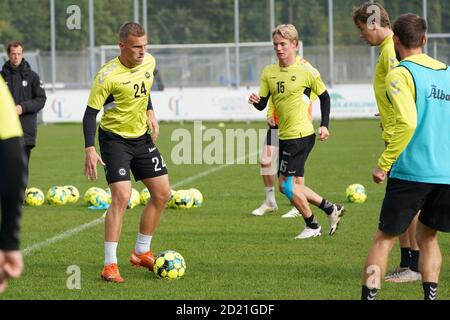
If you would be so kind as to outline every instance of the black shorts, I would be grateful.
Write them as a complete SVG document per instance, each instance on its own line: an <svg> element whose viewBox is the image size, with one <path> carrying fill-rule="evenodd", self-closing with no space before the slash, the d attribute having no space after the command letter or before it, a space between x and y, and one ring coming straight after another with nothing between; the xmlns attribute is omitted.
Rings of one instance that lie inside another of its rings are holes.
<svg viewBox="0 0 450 320"><path fill-rule="evenodd" d="M267 132L266 137L264 144L266 145L270 145L276 147L280 146L279 145L278 127L277 125L273 127L270 127Z"/></svg>
<svg viewBox="0 0 450 320"><path fill-rule="evenodd" d="M296 139L286 140L279 140L279 173L286 177L291 176L304 177L304 169L307 158L315 143L315 134L313 134L308 136Z"/></svg>
<svg viewBox="0 0 450 320"><path fill-rule="evenodd" d="M99 129L99 142L102 160L105 162L105 173L108 184L120 181L126 181L131 180L130 175L130 168L136 181L164 175L168 173L166 165L161 155L152 140L148 133L138 138L126 139L116 134Z"/></svg>
<svg viewBox="0 0 450 320"><path fill-rule="evenodd" d="M421 210L419 217L419 221L425 225L433 229L444 232L450 232L450 185L435 184L415 182L393 178L389 178L387 183L386 194L383 203L380 215L379 230L396 236L405 232L418 211Z"/></svg>

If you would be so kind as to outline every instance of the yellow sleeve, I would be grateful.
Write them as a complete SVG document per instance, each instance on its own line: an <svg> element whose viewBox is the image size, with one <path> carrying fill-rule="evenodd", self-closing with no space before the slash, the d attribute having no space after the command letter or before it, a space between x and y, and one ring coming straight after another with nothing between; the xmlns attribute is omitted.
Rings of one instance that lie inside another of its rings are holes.
<svg viewBox="0 0 450 320"><path fill-rule="evenodd" d="M415 91L414 82L410 73L403 66L395 69L386 76L386 86L388 97L392 104L395 118L391 139L378 161L378 167L386 172L388 172L393 164L408 145L413 135L417 125L417 113L415 101Z"/></svg>
<svg viewBox="0 0 450 320"><path fill-rule="evenodd" d="M261 75L259 92L259 96L262 97L268 97L270 93L270 90L267 75L267 66L263 71Z"/></svg>
<svg viewBox="0 0 450 320"><path fill-rule="evenodd" d="M276 113L275 106L273 103L271 96L269 99L269 106L267 112L267 118L274 117L275 117Z"/></svg>
<svg viewBox="0 0 450 320"><path fill-rule="evenodd" d="M385 119L383 127L382 137L384 141L390 141L391 136L394 129L395 124L396 120L393 112L389 112L388 105L383 108L387 109L384 112L386 118ZM383 67L385 71L386 75L398 65L398 61L395 55L395 50L383 50L381 58L383 63Z"/></svg>
<svg viewBox="0 0 450 320"><path fill-rule="evenodd" d="M0 75L0 140L4 140L16 137L19 137L23 135L22 128L16 110L16 106L8 88L2 77Z"/></svg>
<svg viewBox="0 0 450 320"><path fill-rule="evenodd" d="M94 82L91 89L87 105L92 108L98 110L102 109L106 100L111 93L112 95L112 88L111 81L108 80L108 78L102 76L102 72L99 72L95 78Z"/></svg>
<svg viewBox="0 0 450 320"><path fill-rule="evenodd" d="M310 100L314 100L316 99L314 95L318 97L319 96L327 90L325 85L318 70L312 67L310 67L310 72L311 78L310 82L310 87L312 91L314 99Z"/></svg>
<svg viewBox="0 0 450 320"><path fill-rule="evenodd" d="M382 137L383 140L387 142L389 142L391 138L393 130L394 130L395 122L396 122L394 113L392 112L393 113L389 114L383 126Z"/></svg>

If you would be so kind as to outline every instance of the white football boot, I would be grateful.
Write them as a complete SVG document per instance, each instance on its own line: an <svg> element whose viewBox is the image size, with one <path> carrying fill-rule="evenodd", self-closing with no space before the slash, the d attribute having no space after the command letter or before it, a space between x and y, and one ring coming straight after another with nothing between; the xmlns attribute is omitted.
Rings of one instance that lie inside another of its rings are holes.
<svg viewBox="0 0 450 320"><path fill-rule="evenodd" d="M333 204L333 211L329 216L328 214L328 219L330 224L330 228L328 233L329 235L333 235L335 232L339 224L341 218L344 214L345 210L344 206L337 204Z"/></svg>
<svg viewBox="0 0 450 320"><path fill-rule="evenodd" d="M316 229L309 228L307 225L304 230L298 235L293 239L304 239L321 236L321 226L320 226Z"/></svg>
<svg viewBox="0 0 450 320"><path fill-rule="evenodd" d="M253 210L251 214L255 216L262 216L267 213L274 212L275 212L279 209L278 208L276 204L268 204L265 200L262 205L258 208L254 210Z"/></svg>
<svg viewBox="0 0 450 320"><path fill-rule="evenodd" d="M421 274L412 270L408 268L399 268L397 272L390 274L384 278L386 282L401 283L419 281L421 280Z"/></svg>
<svg viewBox="0 0 450 320"><path fill-rule="evenodd" d="M280 217L285 218L293 218L302 217L302 216L298 210L294 206L293 208L283 215Z"/></svg>

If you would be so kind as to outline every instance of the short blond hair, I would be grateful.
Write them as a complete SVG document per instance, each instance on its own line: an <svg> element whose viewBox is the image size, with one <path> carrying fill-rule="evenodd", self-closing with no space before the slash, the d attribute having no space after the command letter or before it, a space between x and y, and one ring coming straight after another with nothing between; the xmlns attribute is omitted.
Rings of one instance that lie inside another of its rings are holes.
<svg viewBox="0 0 450 320"><path fill-rule="evenodd" d="M272 38L277 34L281 35L284 38L296 43L297 45L299 42L299 34L295 26L291 24L281 24L276 27L275 28L272 33Z"/></svg>

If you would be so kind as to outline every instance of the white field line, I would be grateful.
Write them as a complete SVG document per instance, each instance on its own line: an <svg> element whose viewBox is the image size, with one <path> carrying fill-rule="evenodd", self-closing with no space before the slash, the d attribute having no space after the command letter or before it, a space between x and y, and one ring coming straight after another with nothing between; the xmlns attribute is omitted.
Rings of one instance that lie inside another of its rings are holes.
<svg viewBox="0 0 450 320"><path fill-rule="evenodd" d="M101 217L90 222L66 231L53 237L25 248L22 252L23 255L26 256L30 254L31 252L39 250L64 239L72 236L79 233L84 230L88 229L97 225L98 224L102 223L106 214L106 210L102 217Z"/></svg>
<svg viewBox="0 0 450 320"><path fill-rule="evenodd" d="M93 227L103 222L106 214L106 210L105 213L99 218L87 223L66 231L46 240L32 245L22 250L23 257L29 255L31 252L40 250L51 245L58 242L77 234L85 230ZM214 167L210 169L187 178L176 183L170 186L172 188L177 188L188 183L198 179L229 167L230 166L235 165L235 163L230 164L224 164L218 167ZM236 163L243 161L249 157L254 156L260 152L249 154L244 156L237 159Z"/></svg>

